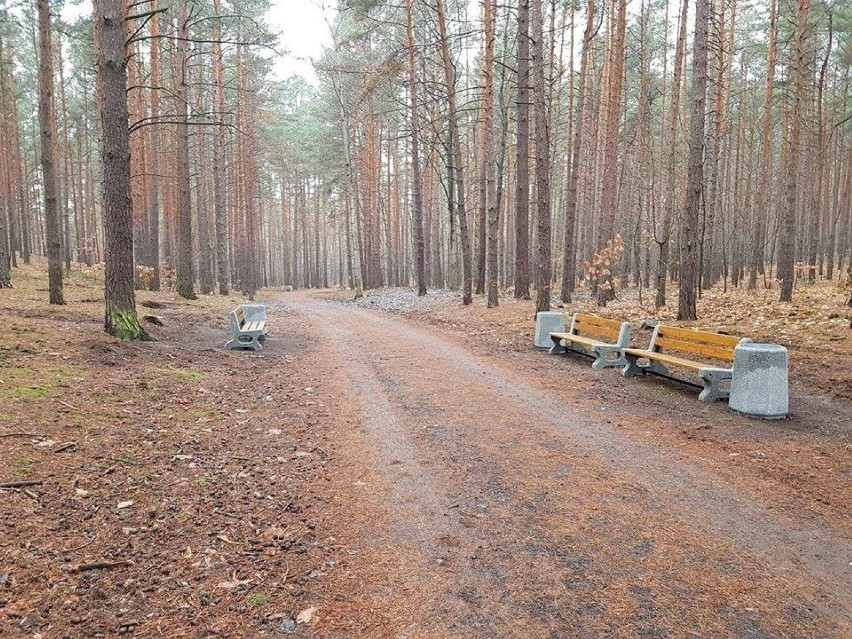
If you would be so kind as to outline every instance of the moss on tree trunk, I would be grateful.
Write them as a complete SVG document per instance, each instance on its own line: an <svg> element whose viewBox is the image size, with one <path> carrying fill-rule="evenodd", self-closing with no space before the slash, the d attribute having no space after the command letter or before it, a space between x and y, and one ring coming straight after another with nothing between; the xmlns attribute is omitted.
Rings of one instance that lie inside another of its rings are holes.
<svg viewBox="0 0 852 639"><path fill-rule="evenodd" d="M105 315L105 331L109 334L124 340L151 341L151 338L139 322L137 314L135 310L119 310L107 311Z"/></svg>

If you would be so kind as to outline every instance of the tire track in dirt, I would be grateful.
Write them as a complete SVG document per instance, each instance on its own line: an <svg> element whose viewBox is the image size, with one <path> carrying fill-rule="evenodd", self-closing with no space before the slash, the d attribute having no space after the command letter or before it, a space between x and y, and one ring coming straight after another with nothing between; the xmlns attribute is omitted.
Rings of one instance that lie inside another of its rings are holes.
<svg viewBox="0 0 852 639"><path fill-rule="evenodd" d="M414 541L410 549L433 562L435 540L452 538L461 560L452 574L436 581L434 565L408 578L425 585L425 605L464 632L446 631L442 636L494 636L547 636L574 627L574 636L596 636L616 629L612 636L681 636L689 625L738 636L770 636L782 630L792 637L842 636L849 627L849 545L823 529L803 528L744 496L707 471L677 460L672 454L634 440L586 415L566 415L564 402L545 395L520 376L424 330L383 315L311 301L296 303L296 308L324 329L328 344L347 361L349 384L366 416L366 440L382 451L383 461L373 465L397 488L391 511L397 533ZM747 603L713 596L727 587ZM662 611L678 595L689 604ZM676 619L685 613L688 622L678 631ZM614 559L617 569L605 566Z"/></svg>
<svg viewBox="0 0 852 639"><path fill-rule="evenodd" d="M399 575L379 576L375 596L386 604L396 600L397 611L387 610L383 613L405 633L401 636L432 637L440 636L481 637L501 636L490 625L490 616L473 610L464 597L446 596L449 591L485 592L496 588L494 575L473 570L468 560L476 555L476 547L461 543L466 527L460 509L449 507L453 499L446 494L408 432L405 404L401 408L393 401L399 398L390 381L378 377L380 372L366 355L356 333L339 327L333 330L335 356L347 362L345 369L336 373L353 399L359 416L361 441L354 441L349 437L345 448L351 452L359 449L360 462L368 461L373 471L361 474L353 485L381 497L382 503L372 505L377 513L366 523L370 530L361 531L375 548L369 560L394 569ZM308 318L320 319L313 311L307 311ZM398 555L389 560L376 554ZM406 617L405 610L416 613ZM514 614L522 618L522 610ZM382 478L377 482L374 472ZM458 635L451 627L457 625Z"/></svg>

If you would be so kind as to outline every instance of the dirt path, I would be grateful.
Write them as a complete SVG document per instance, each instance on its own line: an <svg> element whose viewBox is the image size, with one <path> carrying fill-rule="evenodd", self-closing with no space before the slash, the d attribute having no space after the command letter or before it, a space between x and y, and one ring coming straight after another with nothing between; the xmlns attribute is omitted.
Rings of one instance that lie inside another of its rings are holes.
<svg viewBox="0 0 852 639"><path fill-rule="evenodd" d="M331 480L338 493L333 507L355 526L342 534L351 560L327 587L340 589L357 603L361 635L420 637L848 637L852 629L852 546L846 533L778 509L689 458L616 429L602 417L573 406L570 387L558 394L543 391L528 373L507 357L479 357L443 334L385 315L291 294L276 297L276 303L301 317L318 354L339 405L353 414L351 427L337 434L339 456ZM339 630L347 625L343 614L336 622Z"/></svg>
<svg viewBox="0 0 852 639"><path fill-rule="evenodd" d="M525 312L501 301L501 315L450 303L400 316L323 300L318 293L270 293L270 334L262 353L224 351L227 312L241 300L216 296L187 302L167 292L142 294L143 303L154 302L165 326L152 328L154 343L122 343L101 332L102 282L78 272L67 285L69 307L44 305L44 267L19 272L17 288L0 293L0 481L38 481L28 488L0 488L0 637L54 639L98 636L359 639L682 637L734 638L846 638L852 635L852 520L849 406L841 401L795 396L796 416L780 424L749 422L731 415L724 406L699 404L693 391L650 380L627 382L611 370L596 376L580 358L550 357L527 348L529 325L512 324ZM94 562L113 562L110 568L82 569Z"/></svg>

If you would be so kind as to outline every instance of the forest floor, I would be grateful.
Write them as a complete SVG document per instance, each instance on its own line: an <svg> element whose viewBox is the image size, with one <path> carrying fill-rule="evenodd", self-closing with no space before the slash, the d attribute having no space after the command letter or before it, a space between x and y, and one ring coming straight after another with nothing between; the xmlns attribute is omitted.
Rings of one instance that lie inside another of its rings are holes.
<svg viewBox="0 0 852 639"><path fill-rule="evenodd" d="M97 274L74 273L66 287L66 308L46 305L46 274L29 267L14 271L15 289L0 291L0 482L41 482L0 491L0 637L293 637L484 638L618 637L843 638L852 635L852 343L842 292L823 284L798 291L796 305L773 304L774 293L706 293L697 325L790 345L792 417L768 423L735 416L724 403L699 404L696 389L656 379L624 380L614 371L593 372L585 359L533 351L531 303L502 300L499 308L461 307L456 296L441 291L419 300L408 291L379 291L353 303L337 293L263 291L257 298L268 305L270 333L262 353L223 351L229 311L241 300L209 296L189 303L170 293L141 293L138 300L165 306L141 311L162 317L164 327L150 326L153 342L124 344L102 333L102 285ZM603 313L632 319L662 315L632 299L611 304Z"/></svg>

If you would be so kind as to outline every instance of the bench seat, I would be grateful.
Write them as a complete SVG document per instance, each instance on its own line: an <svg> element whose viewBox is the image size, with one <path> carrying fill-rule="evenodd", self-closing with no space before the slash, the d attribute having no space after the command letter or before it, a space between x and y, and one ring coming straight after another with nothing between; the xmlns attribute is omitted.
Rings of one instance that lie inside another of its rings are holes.
<svg viewBox="0 0 852 639"><path fill-rule="evenodd" d="M256 321L252 322L248 322L244 325L242 330L247 332L256 331L263 331L265 327L265 322L261 321Z"/></svg>
<svg viewBox="0 0 852 639"><path fill-rule="evenodd" d="M600 339L597 339L569 333L562 333L554 332L550 334L552 339L558 339L589 346L593 346L602 343Z"/></svg>
<svg viewBox="0 0 852 639"><path fill-rule="evenodd" d="M707 364L664 353L650 351L639 349L630 348L623 351L625 355L634 356L638 358L652 359L663 363L664 364L696 370L707 367Z"/></svg>

